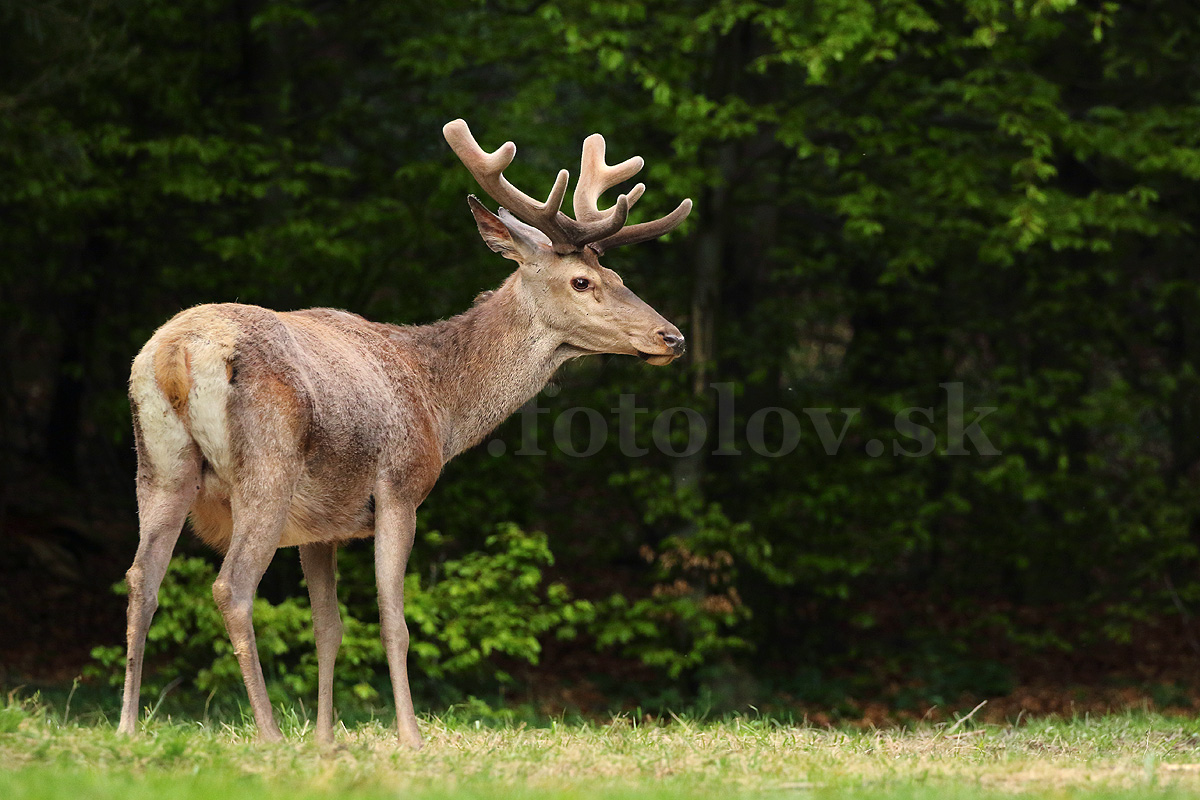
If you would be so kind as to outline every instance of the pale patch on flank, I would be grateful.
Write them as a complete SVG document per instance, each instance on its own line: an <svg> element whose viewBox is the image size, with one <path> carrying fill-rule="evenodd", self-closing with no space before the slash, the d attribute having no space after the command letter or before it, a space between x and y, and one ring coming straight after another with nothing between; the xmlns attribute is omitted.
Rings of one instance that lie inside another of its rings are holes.
<svg viewBox="0 0 1200 800"><path fill-rule="evenodd" d="M156 343L152 341L136 356L131 370L130 391L137 405L139 422L142 432L142 442L155 474L172 475L177 473L185 451L191 443L191 438L184 423L177 415L156 382L154 360L157 349Z"/></svg>
<svg viewBox="0 0 1200 800"><path fill-rule="evenodd" d="M233 480L233 458L227 419L230 390L229 377L229 364L236 340L236 328L226 321L218 318L210 321L206 327L206 338L190 338L186 346L191 359L192 381L189 396L188 410L191 433L212 470L224 483L231 484Z"/></svg>

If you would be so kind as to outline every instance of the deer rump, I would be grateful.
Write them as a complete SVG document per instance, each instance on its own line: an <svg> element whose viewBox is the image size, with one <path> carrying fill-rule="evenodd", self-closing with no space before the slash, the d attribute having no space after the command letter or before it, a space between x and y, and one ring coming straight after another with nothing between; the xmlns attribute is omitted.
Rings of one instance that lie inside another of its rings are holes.
<svg viewBox="0 0 1200 800"><path fill-rule="evenodd" d="M196 481L198 490L189 514L195 534L222 554L228 550L232 532L231 491L254 492L256 484L293 479L292 498L278 547L371 536L374 531L374 492L384 454L437 451L426 403L413 389L421 384L413 367L391 357L387 369L374 354L384 350L401 351L382 327L348 312L329 309L277 312L244 304L201 305L183 312L158 330L135 360L129 382L139 460L149 468L145 480L166 477ZM420 487L437 479L428 469L404 469L405 465L388 465L390 474L409 475ZM279 473L245 478L246 468ZM398 435L410 442L389 441Z"/></svg>

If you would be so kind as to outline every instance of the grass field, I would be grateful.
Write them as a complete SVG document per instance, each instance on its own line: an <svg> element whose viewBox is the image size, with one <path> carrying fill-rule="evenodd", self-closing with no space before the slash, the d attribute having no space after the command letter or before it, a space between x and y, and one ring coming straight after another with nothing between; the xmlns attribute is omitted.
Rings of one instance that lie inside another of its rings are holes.
<svg viewBox="0 0 1200 800"><path fill-rule="evenodd" d="M339 730L337 747L322 753L311 740L311 727L295 712L280 715L288 741L281 745L257 744L250 725L163 719L147 723L137 739L117 738L110 720L71 717L33 701L11 701L0 712L0 798L7 800L135 800L168 796L171 800L433 798L722 798L726 797L805 798L859 797L876 798L1057 797L1119 798L1200 796L1200 721L1134 713L1095 718L1035 720L1012 726L959 724L874 730L827 729L753 718L700 721L677 719L645 724L618 717L607 724L550 722L543 726L489 724L460 714L422 720L426 746L419 753L396 749L393 731L379 721Z"/></svg>

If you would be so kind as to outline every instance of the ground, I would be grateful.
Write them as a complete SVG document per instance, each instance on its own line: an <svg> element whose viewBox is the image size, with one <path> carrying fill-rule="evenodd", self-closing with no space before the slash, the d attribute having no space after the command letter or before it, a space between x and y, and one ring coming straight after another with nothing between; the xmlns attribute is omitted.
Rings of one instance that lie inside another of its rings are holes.
<svg viewBox="0 0 1200 800"><path fill-rule="evenodd" d="M751 717L706 721L670 717L646 722L617 716L607 723L547 721L545 725L494 725L462 714L422 719L426 747L417 753L397 748L393 731L379 720L339 730L336 748L322 752L312 740L311 725L297 709L280 714L288 740L279 746L256 743L250 724L178 719L151 719L135 739L116 737L113 721L13 698L0 713L0 797L15 800L138 798L169 796L174 800L244 797L293 800L474 797L546 798L673 797L854 797L875 798L1200 796L1200 721L1136 712L1070 719L1056 718L976 726L974 719L890 729L840 729Z"/></svg>

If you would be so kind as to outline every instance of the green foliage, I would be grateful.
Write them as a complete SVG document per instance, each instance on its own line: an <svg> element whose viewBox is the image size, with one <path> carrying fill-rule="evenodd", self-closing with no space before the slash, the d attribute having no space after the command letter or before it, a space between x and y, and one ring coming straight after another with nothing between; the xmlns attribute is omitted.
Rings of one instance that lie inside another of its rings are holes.
<svg viewBox="0 0 1200 800"><path fill-rule="evenodd" d="M640 554L652 566L650 594L631 600L617 593L598 603L595 635L599 648L614 648L666 673L672 679L749 645L736 631L751 614L742 602L735 584L735 558L725 549L748 534L748 524L730 522L717 503L706 503L691 489L672 490L665 477L636 470L610 478L612 485L625 486L644 503L646 523L666 525L681 531L662 540L657 551L644 545Z"/></svg>
<svg viewBox="0 0 1200 800"><path fill-rule="evenodd" d="M406 614L412 626L421 632L412 646L420 669L430 676L478 670L494 655L504 655L536 664L541 650L540 637L555 629L562 638L574 636L580 623L588 621L594 615L590 602L571 599L568 589L560 582L543 587L542 569L554 563L544 534L529 535L512 523L502 524L485 541L486 551L468 553L463 558L444 562L438 580L424 587L416 574L406 579ZM497 680L509 680L509 676L502 670L494 670Z"/></svg>
<svg viewBox="0 0 1200 800"><path fill-rule="evenodd" d="M412 633L410 667L416 682L469 677L502 683L513 680L497 659L537 663L547 634L568 641L588 634L601 648L616 647L675 677L686 667L699 665L712 655L741 642L724 630L741 616L725 596L697 598L675 588L632 603L617 594L599 603L574 599L565 584L544 582L543 569L554 563L544 534L529 534L507 522L486 538L485 549L441 562L435 576L429 579L410 573L405 584L406 617ZM203 692L231 692L241 685L239 666L210 591L217 572L205 559L178 556L172 560L159 595L159 606L147 637L145 690L154 693L174 681L185 680ZM292 597L275 604L260 597L253 603L256 640L265 671L278 689L297 696L316 692L317 664L310 609L305 598ZM386 685L387 667L378 622L355 617L342 603L343 641L338 657L336 685L362 702L378 700L378 685ZM98 665L89 672L117 687L123 679L124 648L101 646L92 651ZM445 543L438 533L423 537L431 550ZM126 595L125 583L118 583L113 590ZM711 573L711 565L704 560L699 567ZM665 560L678 559L679 550Z"/></svg>
<svg viewBox="0 0 1200 800"><path fill-rule="evenodd" d="M237 300L282 308L326 304L405 324L456 314L508 269L477 241L462 199L475 186L438 137L442 123L464 115L487 148L512 137L522 147L510 177L536 195L592 129L605 132L613 158L642 153L650 189L632 214L637 222L694 196L694 217L669 239L605 256L634 289L687 332L693 360L659 371L617 358L570 365L550 406L610 409L628 392L654 412L687 404L717 430L710 381L736 385L738 436L757 409L783 408L803 423L798 447L786 456L620 456L616 428L595 458L460 456L422 509L422 525L446 534L415 551L410 604L420 667L449 681L487 667L491 654L531 661L549 635L620 653L680 677L729 656L758 671L803 661L818 670L960 675L958 666L1130 641L1138 625L1200 604L1200 326L1200 96L1193 55L1200 50L1200 17L1189 2L864 2L558 2L536 6L467 2L352 4L55 0L0 9L0 312L8 326L0 344L0 484L17 486L42 474L132 503L130 444L124 386L130 357L158 323L193 302ZM206 682L232 681L216 617L184 609L154 645L186 648L199 630ZM998 409L981 423L1000 454L952 455L946 382L963 384L967 422L977 406ZM261 608L285 638L261 642L294 675L307 675L303 598ZM898 411L927 409L937 446L922 458L896 453ZM352 685L369 686L379 658L369 622L348 632L342 663L364 665ZM804 409L858 409L836 454L809 425ZM547 553L496 524L548 531L556 557L549 585L532 581L550 566ZM679 572L681 562L728 557L715 588ZM962 653L960 641L994 642L989 653ZM352 589L348 605L356 614L370 605ZM515 442L522 426L511 422L497 434ZM547 442L550 414L535 422Z"/></svg>
<svg viewBox="0 0 1200 800"><path fill-rule="evenodd" d="M147 636L146 690L153 692L178 679L191 681L201 691L227 691L241 684L240 670L220 614L212 599L211 588L217 573L207 560L194 557L175 557L171 562L159 593L159 607ZM293 690L307 691L315 686L315 658L304 658L314 647L310 610L302 599L291 598L277 605L257 597L253 611L257 645L266 668L283 677ZM97 647L92 654L108 673L112 685L120 685L125 653L121 647ZM345 657L350 664L361 657L362 645L358 622L347 619ZM118 594L128 594L124 582L113 587Z"/></svg>
<svg viewBox="0 0 1200 800"><path fill-rule="evenodd" d="M543 534L527 534L509 523L487 538L487 552L474 552L459 560L446 561L437 580L424 583L414 574L405 581L406 614L413 632L410 660L415 676L436 678L465 673L489 673L498 681L509 677L490 660L497 655L536 663L540 651L539 636L556 627L573 625L592 616L589 603L571 600L563 584L543 586L542 567L553 562ZM176 679L186 679L203 691L230 691L241 685L241 674L219 612L211 599L211 586L216 577L215 569L203 558L173 558L159 596L159 607L147 637L147 690L154 691ZM258 650L266 671L287 691L301 696L316 691L317 667L310 610L305 598L293 597L276 604L259 597L254 602L254 620ZM358 620L341 605L344 627L337 672L339 688L350 687L360 702L378 698L376 686L388 673L377 621ZM124 652L120 647L97 647L92 653L116 686L121 682ZM426 538L434 546L439 538L434 533ZM123 595L127 590L123 583L114 588Z"/></svg>

